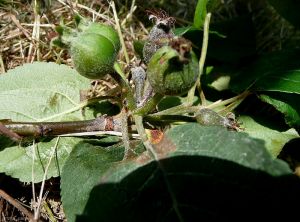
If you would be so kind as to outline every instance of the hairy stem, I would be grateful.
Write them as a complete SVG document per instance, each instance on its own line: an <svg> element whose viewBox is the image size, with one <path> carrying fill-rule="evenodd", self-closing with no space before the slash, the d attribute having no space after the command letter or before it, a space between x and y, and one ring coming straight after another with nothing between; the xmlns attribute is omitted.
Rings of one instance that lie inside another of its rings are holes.
<svg viewBox="0 0 300 222"><path fill-rule="evenodd" d="M122 96L122 100L126 98L126 100L128 107L130 110L134 110L136 108L136 104L135 100L134 95L130 86L128 83L128 82L125 75L122 70L122 69L118 63L114 63L114 68L116 72L117 73L112 73L111 75L118 83L121 86L123 94Z"/></svg>
<svg viewBox="0 0 300 222"><path fill-rule="evenodd" d="M138 108L135 111L134 109L134 114L136 115L145 116L145 115L153 110L161 99L163 98L163 95L158 93L157 93L147 101L142 107Z"/></svg>
<svg viewBox="0 0 300 222"><path fill-rule="evenodd" d="M144 127L143 124L143 118L142 116L134 115L134 119L136 126L137 132L138 132L143 143L145 147L151 156L156 160L158 160L158 155L157 157L156 153L153 148L152 145L149 140Z"/></svg>
<svg viewBox="0 0 300 222"><path fill-rule="evenodd" d="M131 149L129 140L128 125L128 115L125 107L124 107L121 112L121 116L122 136L123 141L125 149L124 152L124 156L123 158L124 160L128 158L129 154L129 152Z"/></svg>
<svg viewBox="0 0 300 222"><path fill-rule="evenodd" d="M152 123L150 124L160 125L177 122L194 122L195 120L195 118L190 116L180 115L148 115L144 117L145 121Z"/></svg>
<svg viewBox="0 0 300 222"><path fill-rule="evenodd" d="M199 106L190 106L186 104L182 104L177 106L155 113L150 115L150 116L154 116L171 115L177 115L187 113L192 113L196 111L194 110L199 110Z"/></svg>

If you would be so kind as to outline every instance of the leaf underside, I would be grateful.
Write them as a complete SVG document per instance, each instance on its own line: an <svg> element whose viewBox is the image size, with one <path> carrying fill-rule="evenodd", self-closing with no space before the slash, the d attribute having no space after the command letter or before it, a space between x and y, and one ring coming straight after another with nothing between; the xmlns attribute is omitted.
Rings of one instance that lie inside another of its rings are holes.
<svg viewBox="0 0 300 222"><path fill-rule="evenodd" d="M85 119L81 111L80 98L80 90L89 88L89 80L81 76L73 69L65 65L59 65L55 63L35 62L32 64L26 64L11 70L0 76L0 119L10 119L14 121L64 121L81 120ZM0 151L0 172L3 172L24 182L38 182L42 181L46 166L49 160L56 143L56 139L50 139L40 142L36 142L34 147L30 141L21 145L1 142ZM64 163L74 146L82 140L75 138L61 138L55 152L48 171L47 178L59 176ZM86 116L91 116L90 112L86 112ZM31 174L33 164L33 178Z"/></svg>

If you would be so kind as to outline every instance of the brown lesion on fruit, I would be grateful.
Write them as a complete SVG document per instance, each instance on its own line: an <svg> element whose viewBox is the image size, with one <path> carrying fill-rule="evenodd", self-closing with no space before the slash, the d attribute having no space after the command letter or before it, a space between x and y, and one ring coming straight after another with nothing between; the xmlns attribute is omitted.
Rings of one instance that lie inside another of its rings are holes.
<svg viewBox="0 0 300 222"><path fill-rule="evenodd" d="M190 61L190 53L192 49L192 45L191 41L188 40L184 38L180 37L173 37L169 43L169 47L170 46L178 52L179 56L179 61L186 64L187 63Z"/></svg>

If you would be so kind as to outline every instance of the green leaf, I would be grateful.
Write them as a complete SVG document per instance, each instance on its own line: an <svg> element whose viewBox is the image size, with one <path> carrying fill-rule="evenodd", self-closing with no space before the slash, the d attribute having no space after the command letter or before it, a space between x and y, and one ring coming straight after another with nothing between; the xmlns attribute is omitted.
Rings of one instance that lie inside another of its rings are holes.
<svg viewBox="0 0 300 222"><path fill-rule="evenodd" d="M291 51L280 51L267 54L260 57L253 62L250 66L246 67L240 72L233 76L229 87L235 91L240 92L251 87L251 91L275 91L280 92L295 93L300 94L300 66L299 62L300 58L300 49L296 49Z"/></svg>
<svg viewBox="0 0 300 222"><path fill-rule="evenodd" d="M288 131L282 132L269 128L259 123L249 116L241 116L238 120L242 122L242 127L245 129L244 132L248 133L251 137L264 140L265 141L265 145L267 149L272 155L272 156L277 157L286 143L291 140L295 138L299 138L299 136L297 132L293 129L289 129Z"/></svg>
<svg viewBox="0 0 300 222"><path fill-rule="evenodd" d="M247 214L247 219L252 216L247 213L250 209L259 215L269 213L277 203L275 198L291 198L295 201L294 193L286 195L279 189L283 180L285 184L291 177L296 180L288 187L298 193L299 179L295 179L286 163L272 158L263 145L263 141L250 138L247 134L243 133L230 132L220 127L205 127L193 123L176 127L166 132L158 144L154 145L154 150L159 161L155 161L146 153L128 162L118 164L107 172L100 180L100 184L93 188L83 214L77 218L77 221L196 221L204 220L211 221L216 218L230 221L231 217L238 219Z"/></svg>
<svg viewBox="0 0 300 222"><path fill-rule="evenodd" d="M299 28L300 28L300 13L299 15L300 7L300 2L296 0L284 0L286 1L278 0L268 0L268 1L277 11L283 17L296 27Z"/></svg>
<svg viewBox="0 0 300 222"><path fill-rule="evenodd" d="M175 29L173 30L175 31L173 31L176 36L182 36L187 33L191 32L195 32L196 31L199 35L198 37L203 35L203 31L200 29L193 26L188 26L184 27L179 27ZM216 36L220 38L226 38L226 36L216 31L209 30L209 34Z"/></svg>
<svg viewBox="0 0 300 222"><path fill-rule="evenodd" d="M195 12L194 17L194 27L199 28L203 27L205 19L207 13L206 6L208 0L198 0L198 1Z"/></svg>
<svg viewBox="0 0 300 222"><path fill-rule="evenodd" d="M279 111L284 114L286 123L290 126L299 128L300 126L300 102L299 104L300 98L300 94L285 93L269 92L267 93L262 94L264 95L260 95L260 99L265 102L270 104L276 108Z"/></svg>
<svg viewBox="0 0 300 222"><path fill-rule="evenodd" d="M215 89L219 91L227 90L229 86L230 78L230 76L224 75L225 76L220 76L210 84L208 85Z"/></svg>
<svg viewBox="0 0 300 222"><path fill-rule="evenodd" d="M91 190L98 182L100 177L116 162L121 161L123 157L124 147L104 148L98 145L100 141L94 140L86 140L77 144L71 153L63 168L61 178L61 194L64 211L69 222L75 221L76 215L81 214L83 211L88 199Z"/></svg>
<svg viewBox="0 0 300 222"><path fill-rule="evenodd" d="M36 62L32 64L26 64L11 70L0 76L0 119L11 119L14 121L44 121L81 120L85 119L81 111L82 105L80 102L80 97L79 90L89 88L89 80L81 76L73 69L67 66L53 63L40 62ZM43 178L44 170L52 152L56 139L49 141L43 141L36 144L36 154L34 164L32 160L33 156L33 149L32 145L23 147L4 143L1 143L0 151L0 171L26 182L32 181L31 170L33 163L34 169L34 182L40 182ZM82 140L74 138L61 138L57 148L54 158L51 163L47 176L47 178L59 176L62 167L66 159L76 143ZM92 116L95 109L89 109L86 113Z"/></svg>
<svg viewBox="0 0 300 222"><path fill-rule="evenodd" d="M34 145L32 144L28 145L27 147L15 146L8 147L0 152L0 172L3 172L8 175L18 179L23 182L42 182L46 166L50 159L50 157L53 152L57 138L50 141L41 142ZM46 179L54 177L60 176L60 172L65 162L73 148L76 144L82 140L77 138L65 138L60 138L59 142L50 165L48 171ZM32 177L32 165L34 170L34 180ZM33 157L35 161L33 162Z"/></svg>
<svg viewBox="0 0 300 222"><path fill-rule="evenodd" d="M82 120L84 118L81 112L82 105L80 103L80 97L79 90L89 88L89 80L81 76L73 69L65 65L59 65L55 63L36 62L32 64L27 64L8 71L7 73L0 76L0 119L11 119L15 121L43 121Z"/></svg>
<svg viewBox="0 0 300 222"><path fill-rule="evenodd" d="M188 32L189 31L194 30L198 30L198 29L192 26L187 26L185 27L179 27L175 29L174 30L174 34L177 36L181 36Z"/></svg>
<svg viewBox="0 0 300 222"><path fill-rule="evenodd" d="M99 183L99 179L111 168L113 167L123 159L124 153L124 146L117 145L104 148L103 146L103 141L95 140L84 140L77 144L71 153L63 168L61 178L61 193L64 210L65 213L69 222L75 221L77 215L82 213L87 202L91 191L94 186ZM141 143L133 142L131 144L137 154L144 151L144 148Z"/></svg>
<svg viewBox="0 0 300 222"><path fill-rule="evenodd" d="M143 59L143 49L145 42L145 41L140 40L136 40L132 42L134 43L133 44L134 50L137 56L138 54L139 58Z"/></svg>
<svg viewBox="0 0 300 222"><path fill-rule="evenodd" d="M190 155L198 155L224 159L227 160L232 161L241 165L252 169L261 170L275 176L287 173L289 170L287 166L280 161L274 160L271 157L267 152L261 140L256 140L249 138L246 134L242 133L230 132L221 127L204 127L197 124L186 124L180 127L177 127L169 131L167 135L168 135L177 148L176 152L171 153L170 155L182 155L182 151ZM261 158L253 158L253 157L261 154ZM245 157L243 153L248 153ZM196 140L191 138L198 138Z"/></svg>

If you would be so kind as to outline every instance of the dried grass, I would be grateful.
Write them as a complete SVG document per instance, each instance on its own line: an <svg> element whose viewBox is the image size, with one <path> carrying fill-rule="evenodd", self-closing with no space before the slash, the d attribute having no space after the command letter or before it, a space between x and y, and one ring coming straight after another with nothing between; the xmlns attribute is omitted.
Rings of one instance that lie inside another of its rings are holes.
<svg viewBox="0 0 300 222"><path fill-rule="evenodd" d="M115 25L115 23L111 8L106 1L81 1L81 4L68 1L57 0L53 1L49 9L42 14L38 14L34 9L34 4L25 3L18 1L1 7L0 16L0 72L2 73L17 66L27 63L37 61L51 61L71 65L71 60L66 50L55 48L51 48L50 43L52 38L56 36L54 29L55 25L59 24L62 18L65 24L74 25L73 17L73 13L77 12L97 22L102 22ZM118 15L120 22L130 60L135 59L132 43L133 39L139 39L144 38L146 30L140 21L133 15L137 5L131 5L127 8L119 3L119 7L124 12ZM124 60L121 52L119 60Z"/></svg>

